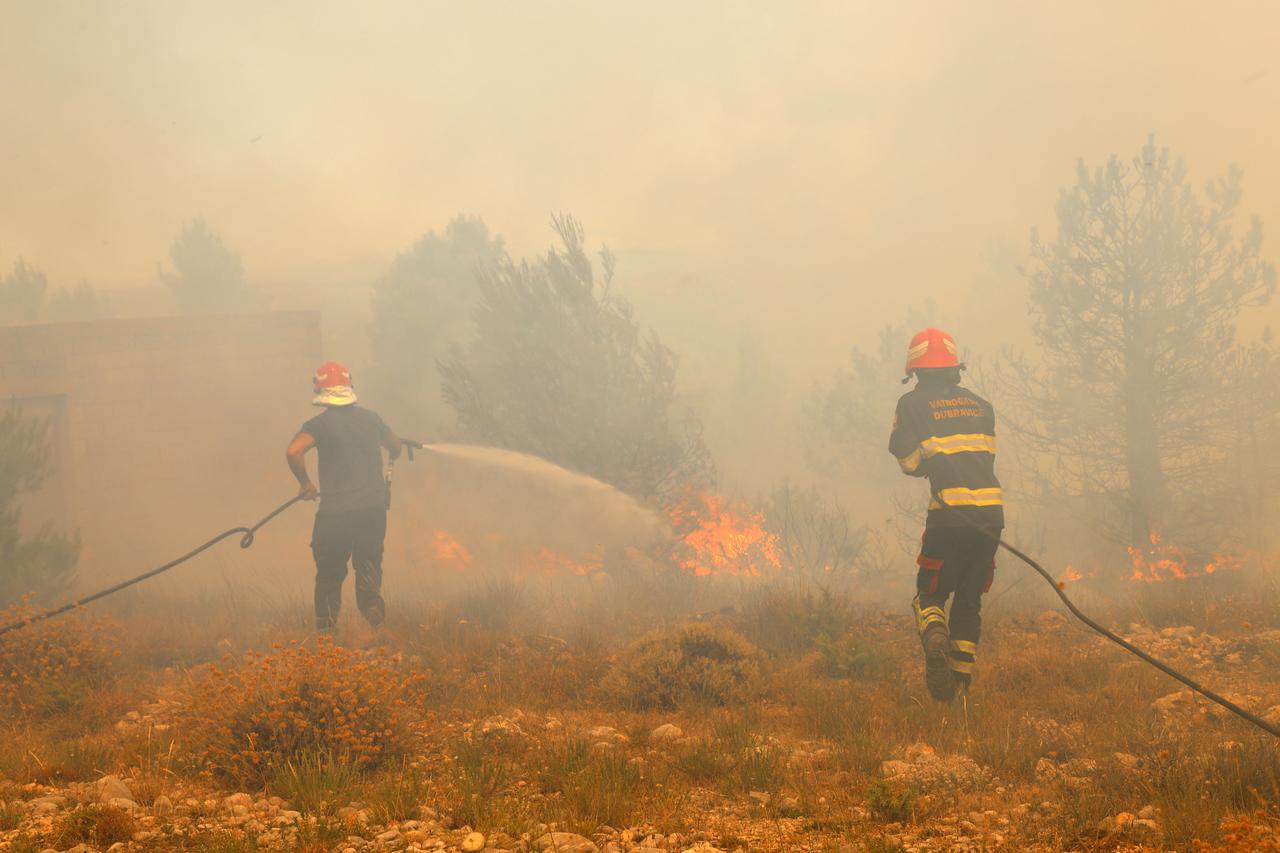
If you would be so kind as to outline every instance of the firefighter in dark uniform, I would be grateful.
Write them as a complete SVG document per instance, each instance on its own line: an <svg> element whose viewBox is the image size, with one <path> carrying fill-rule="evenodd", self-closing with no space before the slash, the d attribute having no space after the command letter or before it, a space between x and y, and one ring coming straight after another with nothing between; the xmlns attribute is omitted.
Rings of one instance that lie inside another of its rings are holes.
<svg viewBox="0 0 1280 853"><path fill-rule="evenodd" d="M889 447L905 475L929 478L931 497L918 563L917 594L912 603L924 650L926 686L936 701L953 700L957 689L966 690L971 682L981 629L981 597L991 586L995 571L996 539L1004 525L1001 488L994 472L996 445L994 412L990 403L960 385L961 364L951 335L931 327L918 333L910 343L904 383L914 376L918 384L898 401ZM950 617L945 609L951 597Z"/></svg>
<svg viewBox="0 0 1280 853"><path fill-rule="evenodd" d="M377 630L385 619L385 605L381 595L382 563L388 504L388 486L384 475L383 450L393 462L401 453L402 442L377 414L358 405L349 371L340 363L328 362L318 369L313 379L314 404L324 411L304 424L287 448L287 462L299 484L299 498L320 501L314 524L311 546L316 567L315 590L316 630L328 633L334 630L341 605L342 589L350 561L355 573L356 604L368 623ZM318 451L319 489L310 479L304 458L312 447Z"/></svg>

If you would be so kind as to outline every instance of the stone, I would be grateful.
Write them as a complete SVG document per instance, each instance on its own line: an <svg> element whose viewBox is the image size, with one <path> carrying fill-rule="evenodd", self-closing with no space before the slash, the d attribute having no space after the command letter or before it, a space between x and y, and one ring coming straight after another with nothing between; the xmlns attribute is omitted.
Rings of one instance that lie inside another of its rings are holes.
<svg viewBox="0 0 1280 853"><path fill-rule="evenodd" d="M390 843L399 840L401 835L398 829L391 829L375 835L375 840L381 843Z"/></svg>
<svg viewBox="0 0 1280 853"><path fill-rule="evenodd" d="M683 731L678 727L670 723L666 723L657 727L651 732L650 738L653 742L660 743L675 741L683 737Z"/></svg>
<svg viewBox="0 0 1280 853"><path fill-rule="evenodd" d="M224 804L228 810L233 810L238 806L246 808L250 807L253 802L252 796L244 792L238 792L227 796L224 800Z"/></svg>
<svg viewBox="0 0 1280 853"><path fill-rule="evenodd" d="M464 838L462 845L462 850L471 853L482 850L485 846L486 838L481 832L472 832Z"/></svg>
<svg viewBox="0 0 1280 853"><path fill-rule="evenodd" d="M131 808L136 807L133 793L123 781L116 775L107 775L94 782L95 798L97 802L109 804L113 800L128 800Z"/></svg>
<svg viewBox="0 0 1280 853"><path fill-rule="evenodd" d="M601 725L592 728L587 733L590 738L600 741L607 741L619 743L625 743L630 739L613 727Z"/></svg>
<svg viewBox="0 0 1280 853"><path fill-rule="evenodd" d="M534 841L533 845L535 850L551 853L599 853L599 849L596 844L583 836L574 833L564 832L551 832L543 835Z"/></svg>
<svg viewBox="0 0 1280 853"><path fill-rule="evenodd" d="M771 799L771 795L767 792L761 791L749 791L748 797L763 806L767 806Z"/></svg>

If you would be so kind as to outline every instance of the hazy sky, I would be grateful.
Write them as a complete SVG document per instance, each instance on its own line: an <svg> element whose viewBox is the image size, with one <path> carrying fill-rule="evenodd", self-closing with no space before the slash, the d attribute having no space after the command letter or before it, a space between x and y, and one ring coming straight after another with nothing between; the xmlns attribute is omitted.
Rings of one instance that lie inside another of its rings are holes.
<svg viewBox="0 0 1280 853"><path fill-rule="evenodd" d="M573 211L597 239L673 272L670 299L691 283L704 287L700 310L729 293L726 315L777 321L777 329L804 330L804 342L847 339L849 328L876 328L932 295L946 308L991 276L991 257L1022 250L1033 223L1051 232L1053 201L1081 156L1094 163L1113 151L1134 155L1150 131L1186 157L1198 184L1233 161L1245 168L1245 207L1269 225L1268 256L1280 256L1280 69L1273 58L1280 14L1275 3L642 2L84 2L0 0L0 266L21 255L64 285L84 278L105 287L150 283L182 223L200 214L240 253L252 278L268 282L348 277L361 288L400 249L460 211L480 215L520 253L548 245L550 211Z"/></svg>

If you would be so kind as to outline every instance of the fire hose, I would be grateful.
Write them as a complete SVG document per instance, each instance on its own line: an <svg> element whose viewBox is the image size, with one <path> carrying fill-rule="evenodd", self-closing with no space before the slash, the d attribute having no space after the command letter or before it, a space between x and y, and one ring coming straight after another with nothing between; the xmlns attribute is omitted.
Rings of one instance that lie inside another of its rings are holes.
<svg viewBox="0 0 1280 853"><path fill-rule="evenodd" d="M302 498L295 496L272 511L251 527L237 526L224 531L183 555L162 565L112 586L51 610L44 611L0 627L1 635L53 618L113 594L179 566L222 541L237 534L242 534L239 542L241 549L248 549L254 544L255 533Z"/></svg>
<svg viewBox="0 0 1280 853"><path fill-rule="evenodd" d="M83 606L121 591L179 566L224 540L237 534L242 534L239 545L243 549L248 549L253 545L256 532L303 498L297 496L285 502L265 516L251 527L238 526L222 532L185 554L160 566L99 591L53 609L41 612L0 627L0 636L61 615ZM414 450L424 450L424 443L406 439L402 441L406 448L409 460L414 461ZM388 509L390 504L391 467L387 467L386 473Z"/></svg>
<svg viewBox="0 0 1280 853"><path fill-rule="evenodd" d="M989 538L1042 576L1065 606L1075 617L1095 632L1208 699L1273 736L1280 738L1280 728L1195 681L1177 670L1130 643L1095 621L1079 609L1066 594L1062 586L1034 559L1016 547L1005 541L999 534L981 526L962 512L954 512L957 517ZM935 492L933 496L934 503L950 510L957 509L946 504Z"/></svg>

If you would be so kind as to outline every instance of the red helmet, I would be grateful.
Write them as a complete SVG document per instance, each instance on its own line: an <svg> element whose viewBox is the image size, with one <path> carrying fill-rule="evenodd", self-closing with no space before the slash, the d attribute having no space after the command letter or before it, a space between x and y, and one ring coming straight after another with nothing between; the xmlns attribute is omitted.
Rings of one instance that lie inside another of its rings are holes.
<svg viewBox="0 0 1280 853"><path fill-rule="evenodd" d="M957 356L957 348L952 336L941 330L931 327L918 332L911 340L905 369L908 377L917 369L927 369L957 367L961 366Z"/></svg>
<svg viewBox="0 0 1280 853"><path fill-rule="evenodd" d="M314 390L317 394L324 389L352 385L351 375L345 366L337 362L330 361L323 364L316 371L314 377Z"/></svg>

